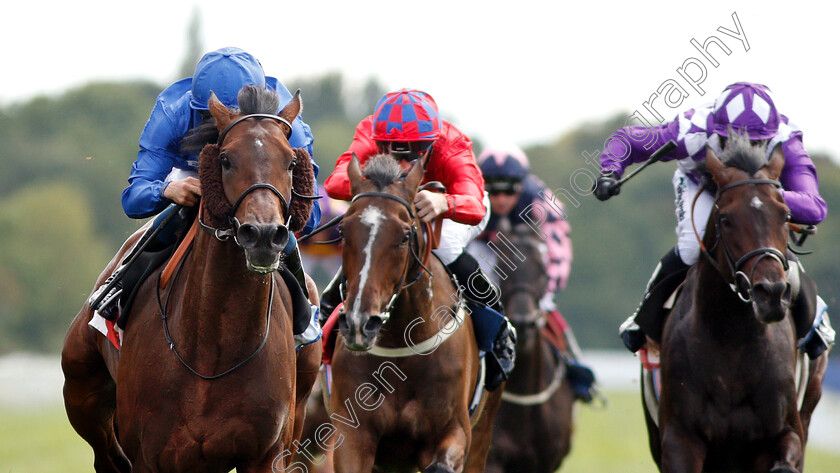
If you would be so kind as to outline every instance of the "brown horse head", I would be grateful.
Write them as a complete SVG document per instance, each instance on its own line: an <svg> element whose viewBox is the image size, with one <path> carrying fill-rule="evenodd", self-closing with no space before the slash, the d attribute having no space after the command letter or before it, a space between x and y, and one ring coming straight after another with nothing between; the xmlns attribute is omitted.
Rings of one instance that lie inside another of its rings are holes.
<svg viewBox="0 0 840 473"><path fill-rule="evenodd" d="M778 180L784 165L784 155L779 145L774 149L768 162L766 155L766 145L754 145L747 137L732 133L719 159L711 149L707 149L706 165L718 187L717 196L704 241L707 247L713 248L720 272L744 302L751 303L756 317L764 323L778 322L784 318L791 301L791 288L786 276L787 266L786 253L790 212L779 190L781 186Z"/></svg>
<svg viewBox="0 0 840 473"><path fill-rule="evenodd" d="M340 225L340 231L343 236L343 270L347 280L347 292L343 311L338 323L348 349L364 352L372 348L383 324L389 320L391 307L406 281L406 275L413 265L415 245L420 244L419 225L413 207L413 200L423 176L424 169L421 160L417 160L405 178L401 181L401 167L391 155L378 155L368 160L363 171L355 154L349 163L347 171L354 197Z"/></svg>
<svg viewBox="0 0 840 473"><path fill-rule="evenodd" d="M518 337L517 350L527 348L526 346L538 341L537 335L544 322L543 316L539 306L539 301L546 292L548 284L548 275L544 256L547 252L544 242L538 239L531 227L524 225L519 225L511 229L498 232L500 243L496 245L498 256L496 267L497 275L501 272L499 286L502 295L501 300L506 310L506 314L516 328ZM503 260L515 262L516 269L511 270Z"/></svg>
<svg viewBox="0 0 840 473"><path fill-rule="evenodd" d="M278 268L281 262L281 252L290 240L290 232L298 230L306 223L311 203L301 198L292 203L293 180L300 181L292 174L309 174L311 183L311 163L305 150L292 148L288 141L292 131L291 124L302 109L299 93L278 113L279 97L272 91L254 86L246 86L239 92L238 99L241 111L229 110L211 93L209 109L215 120L219 135L218 144L206 146L201 155L200 178L207 220L216 225L227 225L237 244L244 249L248 269L260 273L268 273ZM300 206L307 207L301 212Z"/></svg>

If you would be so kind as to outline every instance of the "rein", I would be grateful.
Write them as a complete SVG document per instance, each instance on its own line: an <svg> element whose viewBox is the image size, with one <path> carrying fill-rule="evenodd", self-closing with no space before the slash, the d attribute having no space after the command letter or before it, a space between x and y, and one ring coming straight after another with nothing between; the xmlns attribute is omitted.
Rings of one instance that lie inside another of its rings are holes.
<svg viewBox="0 0 840 473"><path fill-rule="evenodd" d="M166 311L174 281L177 277L183 264L183 259L172 279L173 283L164 303L161 297L161 272L158 276L158 282L156 290L158 304L162 320L164 333L167 344L181 364L195 375L205 380L215 380L233 372L254 359L263 349L267 341L269 332L274 293L274 277L269 275L270 284L268 304L266 310L266 326L265 333L260 344L252 354L230 368L218 374L212 375L205 375L200 373L188 364L177 350L168 327L168 318ZM223 242L228 240L232 237L238 246L242 245L237 241L236 233L240 224L235 214L239 206L247 195L258 189L267 189L276 195L283 204L285 213L289 214L289 200L277 188L268 183L258 183L251 186L242 193L233 205L227 217L230 227L226 228L214 228L204 222L200 204L197 220L202 229L213 235L216 239ZM283 118L275 115L267 114L249 114L238 118L232 122L221 132L216 145L221 146L228 132L237 124L250 118L261 119L272 119L287 125L290 129L286 136L287 140L291 135L291 124ZM292 187L292 196L309 199L317 199L321 196L302 196L296 193ZM291 216L288 217L284 226L288 229L291 220Z"/></svg>
<svg viewBox="0 0 840 473"><path fill-rule="evenodd" d="M707 249L700 236L694 220L694 211L696 203L702 191L698 192L692 201L691 212L692 227L702 252L708 259L715 269L722 275L731 277L734 282L729 284L731 288L745 304L752 301L751 287L753 274L758 263L765 258L771 258L779 262L787 273L789 267L786 256L776 248L768 247L757 248L747 253L740 258L736 260L725 240L721 228L721 218L718 204L724 192L733 188L746 185L761 184L768 184L778 188L782 187L778 180L764 179L747 179L742 181L734 182L718 189L714 203L714 212L716 236L715 242L711 249ZM719 262L712 257L711 252L717 248L719 243L723 250L729 270L728 276L723 270ZM752 264L748 274L741 270L748 261L757 256L759 257Z"/></svg>

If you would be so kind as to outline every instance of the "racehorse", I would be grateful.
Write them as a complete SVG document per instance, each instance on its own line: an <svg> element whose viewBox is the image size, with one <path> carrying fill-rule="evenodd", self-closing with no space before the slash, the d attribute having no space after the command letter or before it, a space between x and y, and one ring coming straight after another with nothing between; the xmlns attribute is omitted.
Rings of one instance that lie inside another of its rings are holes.
<svg viewBox="0 0 840 473"><path fill-rule="evenodd" d="M662 472L738 471L788 473L802 470L810 417L821 395L821 383L826 368L827 352L811 362L796 349L797 333L791 312L791 300L806 291L816 295L816 286L786 257L790 214L780 191L779 177L784 165L784 154L778 146L767 160L764 146L750 144L747 138L731 136L720 158L709 148L704 162L717 188L714 205L701 244L702 257L690 271L665 325L661 345L661 391L657 426L646 410L651 452ZM803 405L798 405L796 381L801 376L806 387ZM800 293L796 287L794 276L802 280ZM797 368L797 359L803 360L805 372Z"/></svg>
<svg viewBox="0 0 840 473"><path fill-rule="evenodd" d="M495 420L492 444L487 462L487 473L517 472L530 473L554 473L570 450L573 419L574 394L566 377L566 365L564 359L555 350L543 334L546 319L539 307L539 300L545 293L548 283L544 243L535 238L531 228L520 226L509 232L503 232L504 237L496 247L498 252L496 269L506 276L499 281L503 304L510 320L517 330L516 365L506 384L501 406ZM503 261L515 262L517 268L512 270Z"/></svg>
<svg viewBox="0 0 840 473"><path fill-rule="evenodd" d="M491 437L492 423L501 398L501 388L491 393L484 391L479 353L470 318L465 315L455 287L441 262L431 255L412 202L423 177L423 162L417 159L403 181L400 166L391 155L380 155L366 161L364 176L354 155L347 169L353 199L341 223L343 270L347 280L344 308L337 322L341 332L332 359L332 389L329 404L333 424L343 440L333 451L336 473L368 473L372 471L442 473L483 471ZM476 408L474 394L483 392Z"/></svg>
<svg viewBox="0 0 840 473"><path fill-rule="evenodd" d="M62 353L65 407L72 426L93 448L96 472L226 472L234 468L241 472L269 472L287 465L293 454L292 440L301 433L305 401L317 375L320 342L295 351L292 329L290 291L276 271L284 268L281 252L293 232L301 229L308 219L312 203L306 199L291 199L295 191L311 194L313 174L308 152L289 146L290 124L302 110L299 92L278 114L279 98L275 93L249 85L238 93L239 112L228 109L212 95L208 106L216 124L206 128L215 136L202 152L198 171L203 195L197 221L205 231L197 230L192 246L168 284L160 288L158 269L139 288L119 351L87 325L93 314L86 303L71 324ZM139 237L139 232L130 238L99 278L100 285ZM313 302L317 300L315 284L307 285Z"/></svg>

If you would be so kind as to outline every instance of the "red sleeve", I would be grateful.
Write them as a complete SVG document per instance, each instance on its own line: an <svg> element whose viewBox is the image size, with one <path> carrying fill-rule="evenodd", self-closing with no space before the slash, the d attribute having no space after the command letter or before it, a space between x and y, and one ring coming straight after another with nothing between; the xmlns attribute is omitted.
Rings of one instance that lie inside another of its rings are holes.
<svg viewBox="0 0 840 473"><path fill-rule="evenodd" d="M441 181L446 187L447 191L446 195L449 206L449 212L442 215L459 223L470 225L476 225L480 223L487 210L483 204L484 192L484 182L481 172L476 163L476 159L472 149L472 143L470 139L454 126L444 120L441 135L436 142L425 176L427 181Z"/></svg>
<svg viewBox="0 0 840 473"><path fill-rule="evenodd" d="M348 150L339 157L336 162L334 171L325 181L324 187L328 196L334 199L348 201L352 199L349 179L347 175L347 167L355 151L361 166L370 157L375 155L378 149L375 142L371 138L373 116L368 116L357 125L352 142Z"/></svg>

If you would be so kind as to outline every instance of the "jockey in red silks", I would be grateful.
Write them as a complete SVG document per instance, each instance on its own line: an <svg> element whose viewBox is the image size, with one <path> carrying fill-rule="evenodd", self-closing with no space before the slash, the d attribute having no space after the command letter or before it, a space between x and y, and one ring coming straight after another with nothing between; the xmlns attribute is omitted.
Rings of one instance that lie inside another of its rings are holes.
<svg viewBox="0 0 840 473"><path fill-rule="evenodd" d="M424 182L439 181L447 188L445 194L422 190L416 194L414 203L418 217L424 221L431 221L439 216L444 217L439 247L432 251L460 281L469 282L461 287L470 306L479 347L488 354L487 390L495 389L505 380L513 367L515 355L515 331L503 314L498 290L489 280L472 256L463 250L487 226L489 201L484 190L484 182L473 153L471 140L452 124L440 118L436 103L430 95L414 89L402 89L384 95L377 104L373 114L363 119L357 126L350 148L338 158L333 173L325 181L326 192L332 198L347 200L352 198L346 167L355 153L362 167L368 159L378 154L387 153L395 157L406 171L417 158L424 160ZM330 314L340 301L339 274L322 294L322 314Z"/></svg>
<svg viewBox="0 0 840 473"><path fill-rule="evenodd" d="M478 156L478 164L482 172L491 205L491 214L487 227L468 248L481 261L494 260L495 254L490 249L485 250L486 244L491 242L498 244L497 232L503 227L515 228L528 226L545 244L546 251L544 255L548 280L546 291L539 304L542 311L556 323L550 324L562 332L569 354L567 375L577 398L588 403L593 399L592 386L595 378L592 370L580 363L580 350L571 328L556 306L554 298L556 292L566 287L573 257L569 226L562 203L554 198L550 190L541 180L531 173L528 158L522 150L515 146L487 148ZM534 205L545 213L541 218L539 229L534 229L532 221L526 219ZM492 268L484 267L485 271L492 275Z"/></svg>
<svg viewBox="0 0 840 473"><path fill-rule="evenodd" d="M677 142L677 146L661 160L679 160L672 182L675 188L678 243L661 260L649 282L641 304L634 314L621 325L620 334L625 345L634 353L644 345L647 337L637 322L637 315L660 312L662 307L647 307L646 300L661 300L651 294L676 290L690 266L697 262L700 252L700 245L693 226L702 237L716 198L704 165L706 147L711 148L719 157L731 131L747 135L753 144L765 144L768 158L778 146L784 152L785 163L780 178L783 198L791 213L791 222L816 225L825 218L827 205L819 193L816 169L802 142L803 132L777 110L769 88L760 84L741 82L728 86L714 102L685 112L671 122L649 128L637 126L620 128L608 139L600 159L602 176L596 182L595 195L600 200L607 200L621 189L616 185L625 168L631 164L647 160L653 152L670 140ZM835 336L828 319L825 303L818 297L817 311L811 331L798 343L813 359L831 346ZM657 321L663 317L651 316Z"/></svg>

